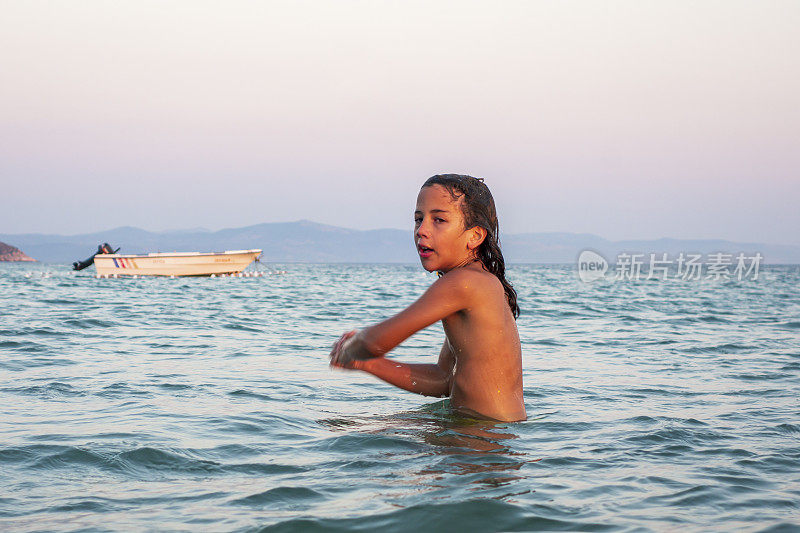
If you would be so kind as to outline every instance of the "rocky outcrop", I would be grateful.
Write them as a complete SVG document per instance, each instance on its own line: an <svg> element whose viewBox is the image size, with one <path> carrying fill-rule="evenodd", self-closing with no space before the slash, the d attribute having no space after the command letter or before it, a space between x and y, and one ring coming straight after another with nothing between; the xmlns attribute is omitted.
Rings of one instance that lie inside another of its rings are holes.
<svg viewBox="0 0 800 533"><path fill-rule="evenodd" d="M17 248L4 243L0 241L0 261L5 261L9 262L18 261L27 261L31 262L36 260L27 255Z"/></svg>

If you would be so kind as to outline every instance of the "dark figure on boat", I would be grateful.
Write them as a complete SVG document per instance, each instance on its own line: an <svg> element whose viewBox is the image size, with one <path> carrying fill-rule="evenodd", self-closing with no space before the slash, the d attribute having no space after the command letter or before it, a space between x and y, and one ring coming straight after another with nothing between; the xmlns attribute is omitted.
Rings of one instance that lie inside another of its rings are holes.
<svg viewBox="0 0 800 533"><path fill-rule="evenodd" d="M98 246L97 252L85 260L78 262L73 262L73 270L79 271L84 269L93 264L95 256L99 254L113 254L120 250L118 247L115 251L108 243L104 243Z"/></svg>

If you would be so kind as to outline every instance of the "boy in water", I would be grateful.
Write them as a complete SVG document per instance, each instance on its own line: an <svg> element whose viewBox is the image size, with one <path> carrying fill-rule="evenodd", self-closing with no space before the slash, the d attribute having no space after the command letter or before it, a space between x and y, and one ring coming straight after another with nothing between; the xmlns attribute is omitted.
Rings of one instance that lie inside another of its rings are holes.
<svg viewBox="0 0 800 533"><path fill-rule="evenodd" d="M521 349L515 320L519 313L514 289L505 278L505 267L498 240L499 227L493 198L483 180L464 175L446 174L431 177L422 186L416 203L414 239L423 268L430 272L437 271L440 276L417 301L395 316L362 330L346 332L334 345L330 355L331 366L365 371L400 388L427 396L442 397L449 396L452 408L468 415L504 421L526 420L523 395ZM414 333L440 320L446 335L437 364L403 364L383 356Z"/></svg>

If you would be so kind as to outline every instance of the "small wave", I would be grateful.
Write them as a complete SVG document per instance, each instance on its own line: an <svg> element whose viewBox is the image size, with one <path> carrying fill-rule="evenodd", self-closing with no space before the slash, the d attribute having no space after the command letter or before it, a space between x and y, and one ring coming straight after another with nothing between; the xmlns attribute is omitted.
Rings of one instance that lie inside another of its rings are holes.
<svg viewBox="0 0 800 533"><path fill-rule="evenodd" d="M231 501L230 503L235 505L258 506L280 504L287 504L293 506L297 505L304 501L321 499L325 498L322 494L312 489L304 487L278 487Z"/></svg>
<svg viewBox="0 0 800 533"><path fill-rule="evenodd" d="M340 318L346 315L341 311L336 310L332 309L324 309L317 312L314 316L319 318L320 317L324 317L325 321L331 318Z"/></svg>
<svg viewBox="0 0 800 533"><path fill-rule="evenodd" d="M115 505L109 502L95 499L81 499L74 501L54 506L47 511L52 512L86 512L99 513L108 512L124 508L124 505Z"/></svg>
<svg viewBox="0 0 800 533"><path fill-rule="evenodd" d="M702 396L708 394L707 392L694 391L682 389L676 389L642 388L632 388L622 395L627 397L642 398L654 395L688 397Z"/></svg>
<svg viewBox="0 0 800 533"><path fill-rule="evenodd" d="M791 376L790 374L778 372L764 372L760 373L752 373L730 374L725 377L727 377L749 382L754 381L766 381L783 379Z"/></svg>
<svg viewBox="0 0 800 533"><path fill-rule="evenodd" d="M8 341L0 341L0 348L15 348L26 345L27 344L26 342L14 341L6 340Z"/></svg>
<svg viewBox="0 0 800 533"><path fill-rule="evenodd" d="M79 364L72 360L62 358L40 357L33 357L35 358L16 359L12 359L4 362L0 362L0 366L10 371L24 371L39 367L56 366L67 366Z"/></svg>
<svg viewBox="0 0 800 533"><path fill-rule="evenodd" d="M66 468L72 469L77 466L88 466L103 469L120 470L120 466L113 460L105 456L83 448L70 446L68 447L57 447L61 450L38 459L30 466L35 469L52 470Z"/></svg>
<svg viewBox="0 0 800 533"><path fill-rule="evenodd" d="M739 459L744 458L753 457L754 453L742 448L728 447L716 447L710 448L695 451L698 456L705 457L722 457Z"/></svg>
<svg viewBox="0 0 800 533"><path fill-rule="evenodd" d="M680 342L675 339L658 339L654 340L642 341L636 343L639 345L646 346L653 345L657 346L664 345L676 344Z"/></svg>
<svg viewBox="0 0 800 533"><path fill-rule="evenodd" d="M639 424L645 424L650 425L658 422L659 419L644 415L639 416L634 417L627 419L621 421L624 422L633 422Z"/></svg>
<svg viewBox="0 0 800 533"><path fill-rule="evenodd" d="M401 532L417 528L427 531L549 531L562 530L585 531L607 531L619 529L618 526L583 520L578 517L567 518L560 513L555 506L541 505L530 507L514 504L497 499L472 499L458 502L419 504L386 513L349 518L319 518L299 517L263 527L260 532L284 532L297 531L312 532L335 531L364 531Z"/></svg>
<svg viewBox="0 0 800 533"><path fill-rule="evenodd" d="M265 332L261 329L234 323L229 323L231 324L226 324L222 326L225 329L240 331L252 332L257 333L263 333Z"/></svg>
<svg viewBox="0 0 800 533"><path fill-rule="evenodd" d="M741 458L736 461L736 465L757 471L762 474L772 474L779 477L785 476L786 472L793 472L797 470L798 459L800 461L800 454L783 454L757 455L752 453L745 458Z"/></svg>
<svg viewBox="0 0 800 533"><path fill-rule="evenodd" d="M139 469L156 470L160 472L168 471L175 472L203 472L208 473L221 471L221 464L215 461L192 459L181 454L150 447L144 447L120 453L114 458L128 469L135 470Z"/></svg>
<svg viewBox="0 0 800 533"><path fill-rule="evenodd" d="M536 430L543 433L567 431L576 431L581 432L594 430L600 428L603 424L596 422L585 422L581 421L567 422L560 422L542 421L536 423Z"/></svg>
<svg viewBox="0 0 800 533"><path fill-rule="evenodd" d="M775 430L780 433L790 435L800 435L800 425L787 423L783 423L775 427Z"/></svg>
<svg viewBox="0 0 800 533"><path fill-rule="evenodd" d="M55 336L59 337L68 336L69 333L46 327L22 327L17 330L4 330L0 331L0 336L25 336L29 335L36 336Z"/></svg>
<svg viewBox="0 0 800 533"><path fill-rule="evenodd" d="M105 386L95 395L108 398L123 398L133 396L152 396L152 393L141 389L136 388L124 382L117 382Z"/></svg>
<svg viewBox="0 0 800 533"><path fill-rule="evenodd" d="M741 353L764 349L761 346L733 343L726 343L722 344L707 346L701 346L683 349L685 353L693 354L716 353L722 354Z"/></svg>
<svg viewBox="0 0 800 533"><path fill-rule="evenodd" d="M536 465L544 468L551 467L567 467L574 468L578 470L586 470L591 471L609 468L615 468L615 465L604 460L582 457L565 455L557 457L544 457L537 461Z"/></svg>
<svg viewBox="0 0 800 533"><path fill-rule="evenodd" d="M768 489L773 487L774 483L756 476L735 475L725 474L718 474L710 473L707 478L717 482L729 489L735 490L744 488L746 492L755 489Z"/></svg>
<svg viewBox="0 0 800 533"><path fill-rule="evenodd" d="M682 317L675 317L661 320L661 322L668 324L675 325L691 325L696 323L699 319L694 316L686 316Z"/></svg>
<svg viewBox="0 0 800 533"><path fill-rule="evenodd" d="M352 450L357 449L364 451L373 451L377 450L385 452L396 452L400 450L409 451L418 451L422 448L419 443L402 438L399 438L386 435L374 434L345 434L330 437L316 443L316 449L329 452L348 452Z"/></svg>
<svg viewBox="0 0 800 533"><path fill-rule="evenodd" d="M275 437L278 433L274 430L276 429L265 423L261 423L248 421L224 420L218 430L224 433L233 434L271 434Z"/></svg>
<svg viewBox="0 0 800 533"><path fill-rule="evenodd" d="M798 529L799 529L797 520L793 522L779 522L773 525L760 529L758 533L797 533Z"/></svg>
<svg viewBox="0 0 800 533"><path fill-rule="evenodd" d="M655 444L702 445L723 440L730 440L735 437L718 432L709 430L691 429L680 427L666 427L654 431L643 433L635 434L624 439L627 442L648 445Z"/></svg>
<svg viewBox="0 0 800 533"><path fill-rule="evenodd" d="M186 502L197 502L212 499L219 499L228 497L229 493L218 491L213 492L193 493L189 495L173 495L167 496L159 494L152 496L139 496L123 498L109 498L97 496L81 496L67 497L65 502L55 505L51 505L35 510L31 513L17 513L18 515L38 513L44 513L50 514L56 512L90 511L96 513L111 512L139 508L144 505ZM46 518L40 514L36 518L37 525L42 525L38 530L51 531L63 529L63 523L57 523L53 522L49 524L42 519ZM79 530L108 530L108 521L97 522L96 527L83 527ZM197 522L194 520L187 520L187 523Z"/></svg>
<svg viewBox="0 0 800 533"><path fill-rule="evenodd" d="M37 455L35 449L13 447L9 448L0 449L0 464L8 464L25 462L35 458Z"/></svg>
<svg viewBox="0 0 800 533"><path fill-rule="evenodd" d="M527 340L523 343L527 345L531 344L533 345L556 346L565 346L565 344L557 341L554 339L539 339L537 340Z"/></svg>
<svg viewBox="0 0 800 533"><path fill-rule="evenodd" d="M116 326L117 324L113 322L96 319L68 319L64 321L65 325L79 328L84 329L103 328L107 328Z"/></svg>
<svg viewBox="0 0 800 533"><path fill-rule="evenodd" d="M750 396L762 398L773 396L780 396L786 393L784 389L776 389L746 389L732 390L721 393L727 396L739 397L743 396L745 397ZM735 416L734 412L733 416Z"/></svg>
<svg viewBox="0 0 800 533"><path fill-rule="evenodd" d="M573 317L595 317L592 315L567 310L549 309L542 309L530 310L526 309L523 311L527 314L539 316L560 318Z"/></svg>
<svg viewBox="0 0 800 533"><path fill-rule="evenodd" d="M9 392L26 395L37 396L47 398L52 398L60 396L84 396L85 392L77 389L71 385L59 382L52 382L46 385L6 388L2 390Z"/></svg>
<svg viewBox="0 0 800 533"><path fill-rule="evenodd" d="M259 400L270 401L276 399L271 397L264 394L254 392L242 389L238 389L228 393L229 396L238 397L258 399Z"/></svg>
<svg viewBox="0 0 800 533"><path fill-rule="evenodd" d="M268 463L240 463L236 464L225 465L223 468L224 471L257 476L288 474L294 474L306 472L309 469L299 466Z"/></svg>
<svg viewBox="0 0 800 533"><path fill-rule="evenodd" d="M187 384L171 383L162 383L157 385L161 389L173 391L180 391L189 390L193 388L192 386Z"/></svg>
<svg viewBox="0 0 800 533"><path fill-rule="evenodd" d="M709 504L724 498L723 490L709 485L696 485L696 486L665 495L652 496L644 499L646 503L662 506L689 507L698 505Z"/></svg>
<svg viewBox="0 0 800 533"><path fill-rule="evenodd" d="M697 318L699 321L709 323L731 323L731 321L716 315L703 315Z"/></svg>
<svg viewBox="0 0 800 533"><path fill-rule="evenodd" d="M53 305L81 305L85 302L78 300L73 299L55 298L49 299L44 299L40 302Z"/></svg>
<svg viewBox="0 0 800 533"><path fill-rule="evenodd" d="M657 423L669 422L670 423L681 423L692 426L708 426L708 424L693 418L684 419L661 416L659 417L654 417L643 415L621 420L620 422L633 422L639 424L651 425Z"/></svg>
<svg viewBox="0 0 800 533"><path fill-rule="evenodd" d="M13 348L15 352L32 353L40 353L49 351L48 346L31 341L15 341L0 341L0 348ZM34 366L41 366L39 365L31 365Z"/></svg>
<svg viewBox="0 0 800 533"><path fill-rule="evenodd" d="M212 449L191 449L187 451L196 455L211 456L215 458L237 458L251 456L255 455L259 453L257 449L243 444L228 444L218 446Z"/></svg>

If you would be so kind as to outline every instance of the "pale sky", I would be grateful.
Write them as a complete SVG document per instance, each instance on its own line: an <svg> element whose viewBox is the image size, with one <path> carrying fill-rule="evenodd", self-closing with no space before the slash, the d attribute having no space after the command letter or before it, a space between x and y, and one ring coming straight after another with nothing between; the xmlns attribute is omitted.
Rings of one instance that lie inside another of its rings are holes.
<svg viewBox="0 0 800 533"><path fill-rule="evenodd" d="M203 227L214 229L305 218L348 228L411 228L415 198L421 182L435 173L458 172L484 177L496 198L503 233L558 231L594 233L610 239L675 237L800 244L800 1L707 2L654 1L519 2L387 2L87 1L41 2L22 0L0 2L0 233L82 233L129 225L155 230Z"/></svg>

